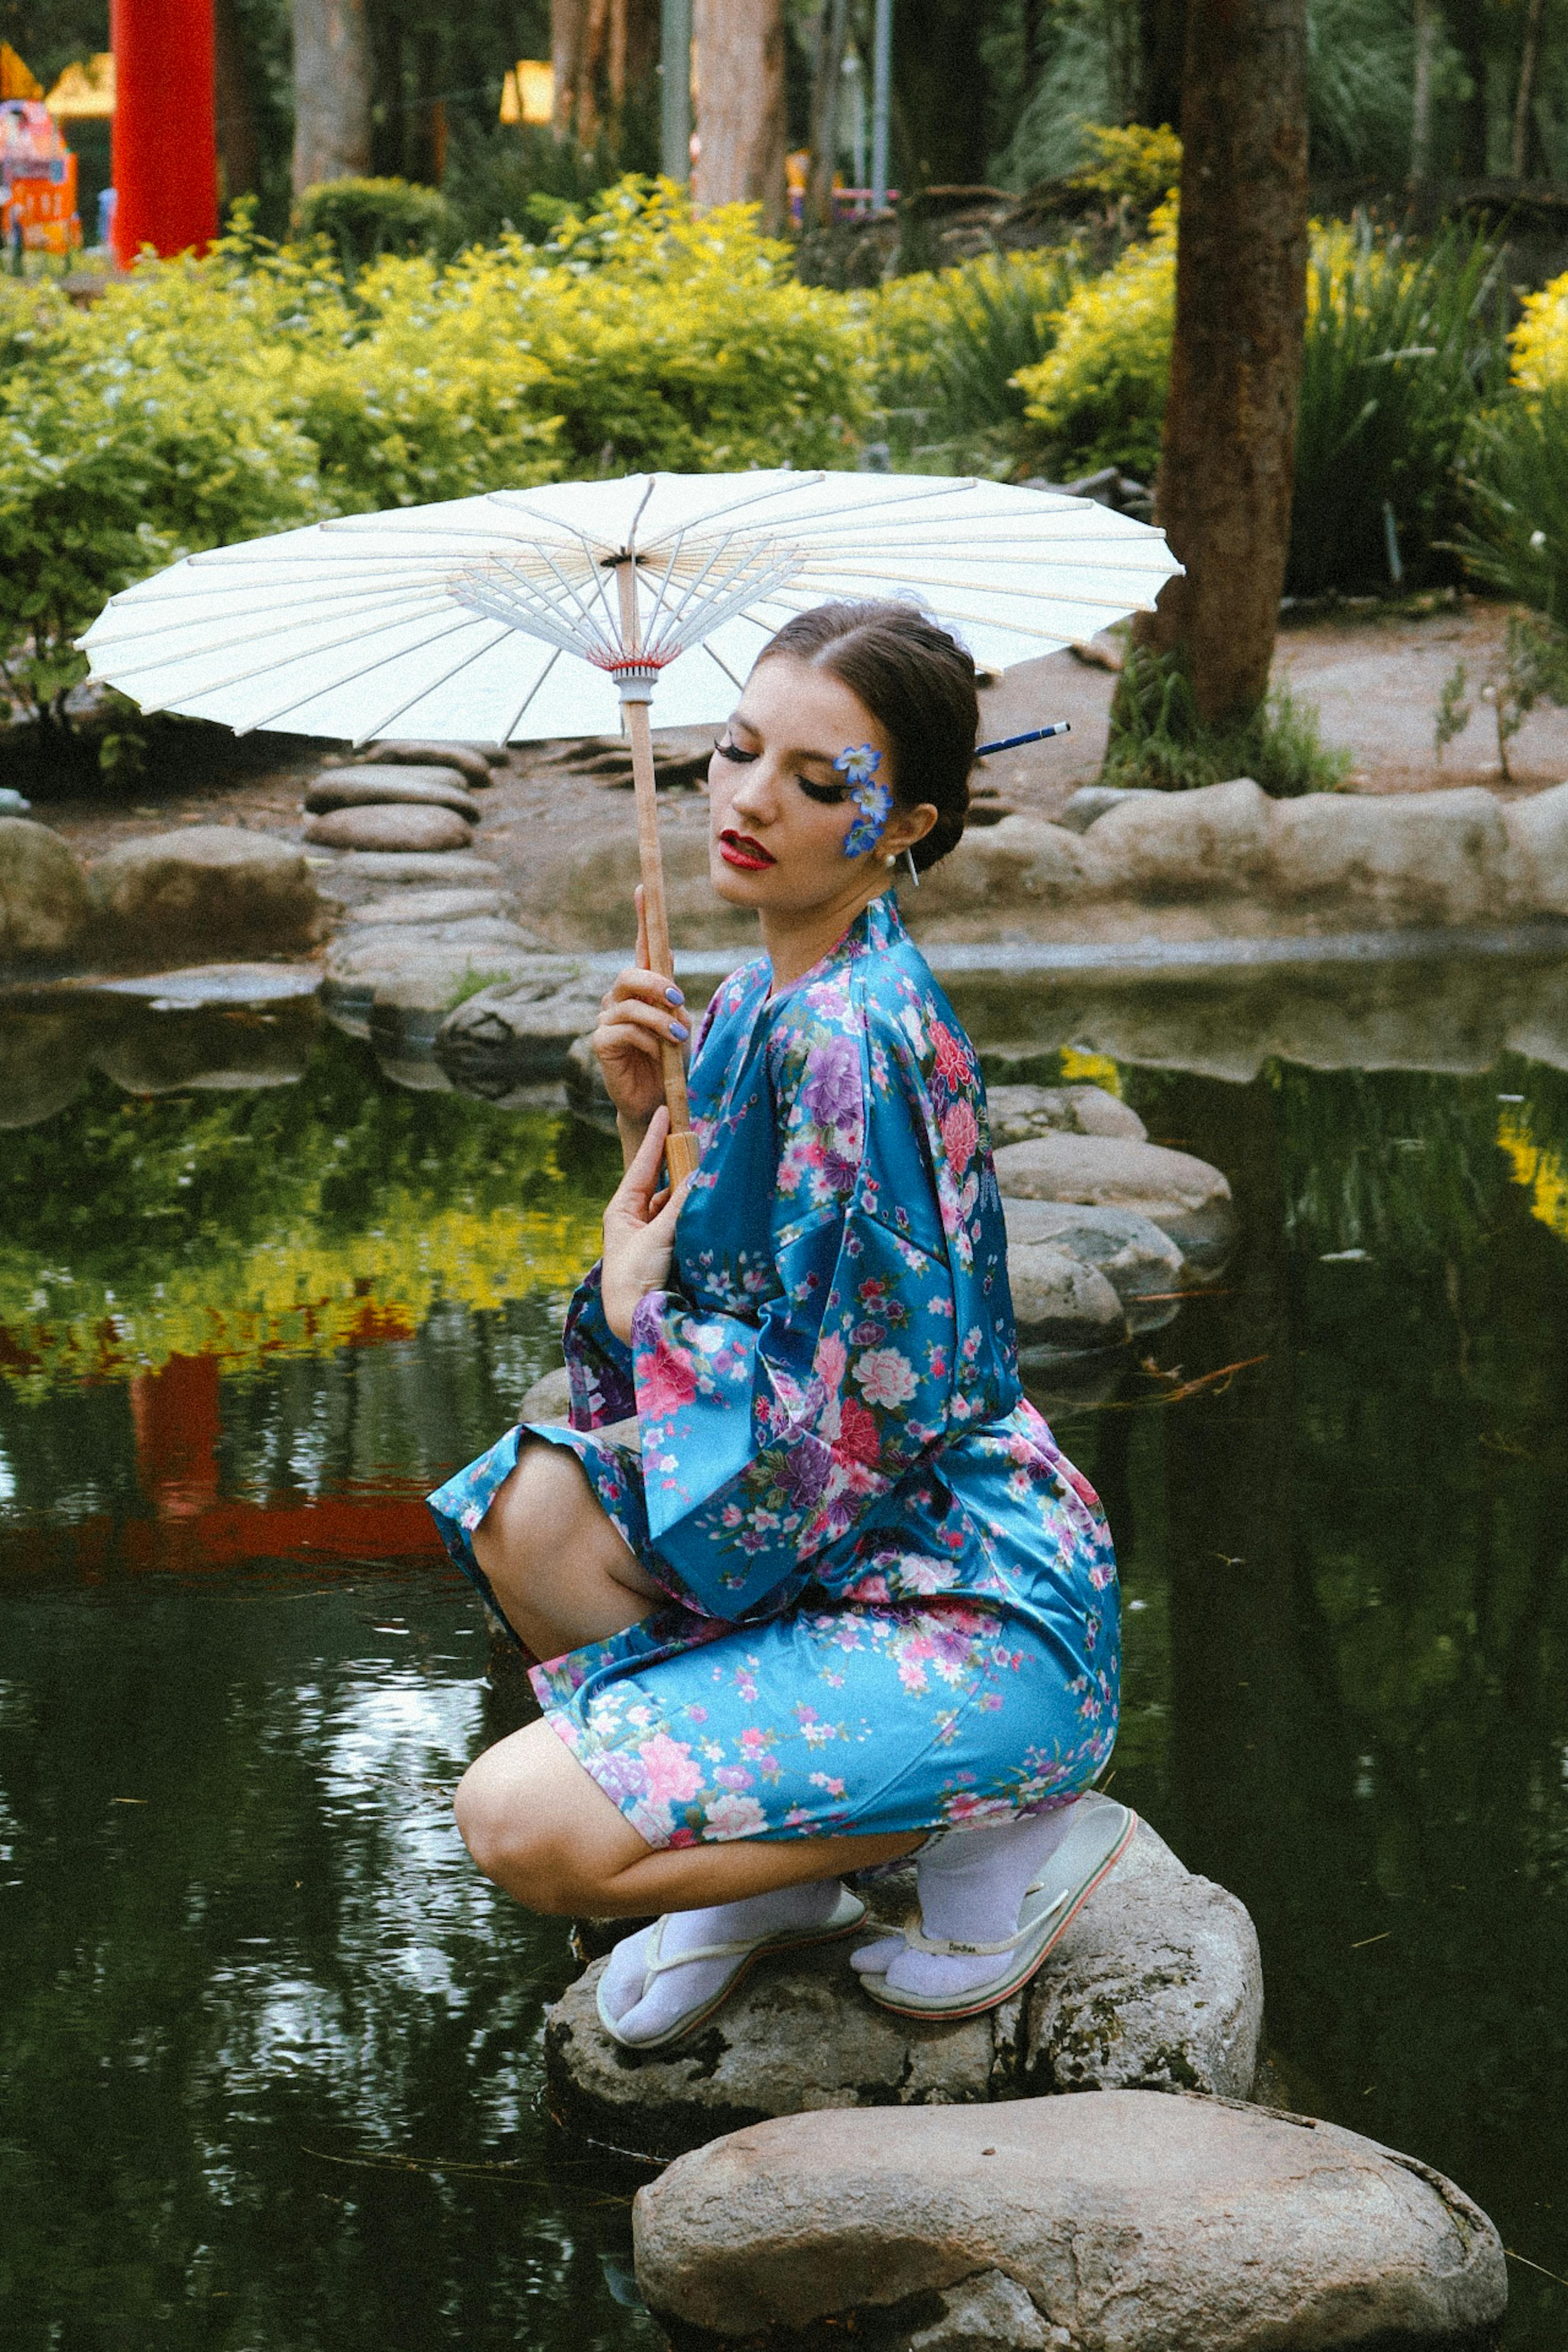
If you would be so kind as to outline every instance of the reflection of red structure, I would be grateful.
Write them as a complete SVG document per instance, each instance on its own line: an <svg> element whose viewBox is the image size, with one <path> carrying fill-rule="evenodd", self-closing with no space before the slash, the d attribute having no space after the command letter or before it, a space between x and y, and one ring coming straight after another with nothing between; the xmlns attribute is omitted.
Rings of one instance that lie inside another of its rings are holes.
<svg viewBox="0 0 1568 2352"><path fill-rule="evenodd" d="M310 1565L434 1558L440 1549L420 1482L409 1481L407 1493L329 1496L280 1507L220 1499L218 1450L221 1430L220 1358L173 1356L161 1370L134 1375L130 1390L139 1479L151 1515L120 1522L102 1516L41 1529L23 1529L0 1537L0 1567L57 1571L64 1556L89 1577L116 1572L218 1570L252 1560L286 1559Z"/></svg>
<svg viewBox="0 0 1568 2352"><path fill-rule="evenodd" d="M112 146L117 202L113 232L116 256L126 267L145 245L166 256L209 244L218 228L213 0L110 0L110 30L117 80Z"/></svg>

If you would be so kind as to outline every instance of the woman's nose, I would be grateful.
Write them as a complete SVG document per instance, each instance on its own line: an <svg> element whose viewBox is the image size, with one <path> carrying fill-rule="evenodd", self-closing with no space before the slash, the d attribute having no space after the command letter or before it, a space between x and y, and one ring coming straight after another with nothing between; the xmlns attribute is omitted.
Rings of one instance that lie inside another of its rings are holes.
<svg viewBox="0 0 1568 2352"><path fill-rule="evenodd" d="M731 808L760 822L769 822L777 813L777 782L767 761L759 761L745 770L731 800Z"/></svg>

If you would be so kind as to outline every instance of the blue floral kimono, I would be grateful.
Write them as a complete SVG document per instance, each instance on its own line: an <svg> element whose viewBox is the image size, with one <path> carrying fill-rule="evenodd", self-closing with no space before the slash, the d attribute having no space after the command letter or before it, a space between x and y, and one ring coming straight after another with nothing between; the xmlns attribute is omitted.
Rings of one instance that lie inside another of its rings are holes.
<svg viewBox="0 0 1568 2352"><path fill-rule="evenodd" d="M694 1053L690 1093L703 1158L679 1222L672 1286L641 1299L628 1348L608 1329L595 1268L574 1297L566 1328L572 1426L514 1431L430 1498L452 1559L485 1590L469 1538L529 1434L576 1452L603 1507L669 1601L631 1630L537 1668L532 1676L550 1725L650 1846L757 1837L909 1832L1045 1807L1080 1791L1104 1766L1116 1734L1120 1620L1113 1555L1102 1508L1019 1391L1003 1222L974 1052L888 896L876 899L822 962L774 998L765 956L746 964L716 995Z"/></svg>

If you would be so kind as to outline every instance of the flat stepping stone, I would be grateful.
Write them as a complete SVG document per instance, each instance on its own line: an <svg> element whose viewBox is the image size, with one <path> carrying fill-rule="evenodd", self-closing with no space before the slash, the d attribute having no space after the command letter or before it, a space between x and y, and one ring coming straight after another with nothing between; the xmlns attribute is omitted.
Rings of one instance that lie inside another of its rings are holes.
<svg viewBox="0 0 1568 2352"><path fill-rule="evenodd" d="M1128 1338L1128 1319L1114 1286L1095 1265L1045 1242L1009 1246L1009 1276L1022 1356L1027 1364L1038 1348L1067 1353L1118 1347Z"/></svg>
<svg viewBox="0 0 1568 2352"><path fill-rule="evenodd" d="M323 850L308 860L315 871L332 883L368 883L379 887L413 888L423 885L498 887L501 870L489 859L460 853L443 854L344 852L329 857Z"/></svg>
<svg viewBox="0 0 1568 2352"><path fill-rule="evenodd" d="M568 1075L572 1046L597 1023L603 989L601 981L592 973L580 973L561 960L539 958L529 970L518 970L511 981L477 992L447 1016L434 1040L436 1055L458 1089L493 1100L506 1099L517 1087L560 1079Z"/></svg>
<svg viewBox="0 0 1568 2352"><path fill-rule="evenodd" d="M1339 2126L1224 2101L1114 2090L1082 2098L1029 2100L987 2113L946 2105L891 2114L834 2112L796 2116L738 2131L685 2157L637 2194L634 2221L638 2286L679 2346L742 2340L751 2348L865 2341L886 2352L971 2352L984 2347L1063 2352L1313 2352L1313 2347L1481 2346L1500 2320L1508 2295L1503 2249L1490 2221L1456 2186L1427 2167Z"/></svg>
<svg viewBox="0 0 1568 2352"><path fill-rule="evenodd" d="M1045 1245L1098 1270L1116 1291L1134 1333L1162 1328L1179 1313L1179 1300L1170 1296L1186 1285L1186 1260L1180 1248L1160 1226L1135 1211L1016 1198L1004 1194L1002 1202L1009 1250L1009 1270L1026 1262L1026 1254Z"/></svg>
<svg viewBox="0 0 1568 2352"><path fill-rule="evenodd" d="M1130 1851L1084 1905L1046 1965L1019 1997L983 2017L936 2023L898 2018L869 2001L848 1963L849 1943L762 1960L707 2025L673 2049L639 2054L605 2034L594 2006L601 1960L546 2015L546 2090L550 2111L570 2126L621 2147L669 2157L752 2120L826 2107L982 2105L1040 2093L1112 2087L1186 2088L1245 2098L1255 2083L1262 2015L1262 1977L1255 1929L1242 1904L1222 1888L1188 1872L1154 1831L1141 1822ZM876 1917L895 1925L914 1908L913 1872L863 1888Z"/></svg>
<svg viewBox="0 0 1568 2352"><path fill-rule="evenodd" d="M1140 1140L1147 1137L1144 1123L1132 1108L1103 1088L1087 1083L1055 1087L1018 1084L996 1086L988 1089L988 1110L992 1143L995 1148L1052 1132L1120 1136Z"/></svg>
<svg viewBox="0 0 1568 2352"><path fill-rule="evenodd" d="M1203 1265L1221 1260L1234 1240L1235 1214L1229 1185L1222 1172L1189 1154L1131 1138L1053 1133L1006 1145L994 1154L998 1181L1004 1195L1054 1202L1130 1209L1161 1227L1187 1256Z"/></svg>
<svg viewBox="0 0 1568 2352"><path fill-rule="evenodd" d="M350 909L348 920L358 926L400 926L444 924L479 917L502 916L507 904L498 891L476 889L443 890L400 889L392 898L370 901Z"/></svg>
<svg viewBox="0 0 1568 2352"><path fill-rule="evenodd" d="M486 789L493 782L492 763L482 750L473 745L414 741L376 745L362 751L360 764L406 767L432 766L458 771L474 788Z"/></svg>
<svg viewBox="0 0 1568 2352"><path fill-rule="evenodd" d="M448 807L472 824L479 823L482 811L458 772L451 767L368 765L323 771L308 788L303 805L309 814L318 814L354 807L404 805Z"/></svg>
<svg viewBox="0 0 1568 2352"><path fill-rule="evenodd" d="M305 829L305 840L324 846L361 851L437 853L467 849L473 843L472 828L455 810L442 805L383 804L341 808L310 819Z"/></svg>

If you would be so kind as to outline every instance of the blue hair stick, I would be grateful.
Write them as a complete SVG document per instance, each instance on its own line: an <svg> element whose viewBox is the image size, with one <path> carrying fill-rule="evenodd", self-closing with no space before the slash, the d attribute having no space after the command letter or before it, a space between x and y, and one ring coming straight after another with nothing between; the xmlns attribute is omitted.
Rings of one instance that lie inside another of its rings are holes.
<svg viewBox="0 0 1568 2352"><path fill-rule="evenodd" d="M1061 720L1017 735L986 743L977 747L974 756L977 760L992 754L1071 732L1071 721Z"/></svg>

